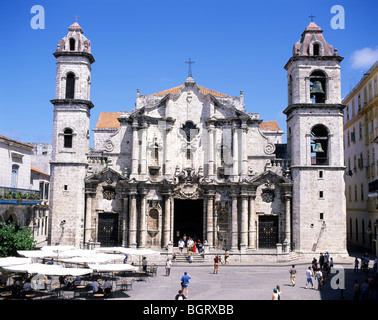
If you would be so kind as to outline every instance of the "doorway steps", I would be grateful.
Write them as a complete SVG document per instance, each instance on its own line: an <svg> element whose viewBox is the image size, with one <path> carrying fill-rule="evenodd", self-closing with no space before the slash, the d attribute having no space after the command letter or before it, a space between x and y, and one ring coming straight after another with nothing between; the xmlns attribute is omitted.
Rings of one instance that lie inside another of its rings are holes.
<svg viewBox="0 0 378 320"><path fill-rule="evenodd" d="M186 252L184 252L181 254L177 252L176 253L176 259L177 263L200 263L204 262L204 257L201 255L197 253L192 253L192 262L189 262L188 257Z"/></svg>

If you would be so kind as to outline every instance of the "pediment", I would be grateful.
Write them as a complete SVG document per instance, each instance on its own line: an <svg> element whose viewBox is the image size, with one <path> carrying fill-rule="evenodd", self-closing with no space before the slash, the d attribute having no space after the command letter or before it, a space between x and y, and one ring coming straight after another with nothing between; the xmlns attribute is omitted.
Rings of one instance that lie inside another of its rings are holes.
<svg viewBox="0 0 378 320"><path fill-rule="evenodd" d="M270 170L268 170L263 173L257 176L251 180L251 184L255 185L256 186L263 184L269 185L273 183L277 185L284 185L291 186L293 185L293 181Z"/></svg>
<svg viewBox="0 0 378 320"><path fill-rule="evenodd" d="M126 180L126 178L119 173L114 170L110 168L105 168L105 169L99 172L87 177L85 180L86 183L91 183L102 184L100 183L106 182L108 185L112 185L117 184L119 180Z"/></svg>

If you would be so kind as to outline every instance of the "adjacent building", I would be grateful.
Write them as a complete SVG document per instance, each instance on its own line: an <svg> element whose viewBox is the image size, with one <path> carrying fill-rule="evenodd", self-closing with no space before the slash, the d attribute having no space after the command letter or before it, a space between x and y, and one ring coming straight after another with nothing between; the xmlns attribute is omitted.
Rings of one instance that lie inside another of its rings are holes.
<svg viewBox="0 0 378 320"><path fill-rule="evenodd" d="M48 205L48 197L49 193L48 188L50 178L49 174L43 172L33 167L32 164L34 154L33 145L14 140L4 136L0 136L0 221L9 223L13 222L20 226L33 228L34 236L38 243L45 241L48 233L48 218L49 214Z"/></svg>
<svg viewBox="0 0 378 320"><path fill-rule="evenodd" d="M345 181L346 185L348 240L353 244L367 248L376 254L377 250L378 206L378 149L377 145L378 141L378 60L364 75L359 82L343 100L346 107L344 111L344 134L345 164L347 168Z"/></svg>

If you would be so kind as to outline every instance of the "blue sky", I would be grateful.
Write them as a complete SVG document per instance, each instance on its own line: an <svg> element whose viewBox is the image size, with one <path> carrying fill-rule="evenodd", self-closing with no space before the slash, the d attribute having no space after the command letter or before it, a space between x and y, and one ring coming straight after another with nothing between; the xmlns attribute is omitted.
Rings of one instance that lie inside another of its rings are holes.
<svg viewBox="0 0 378 320"><path fill-rule="evenodd" d="M0 2L1 13L0 26L3 34L0 53L0 135L26 142L52 142L53 105L49 102L55 96L55 84L56 60L52 53L56 50L58 41L68 33L67 27L75 21L76 14L86 37L91 40L92 53L96 61L92 66L91 99L95 106L91 113L91 130L95 127L100 112L113 112L132 110L138 87L142 94L150 94L182 84L187 77L187 61L190 56L195 63L192 67L193 77L199 85L236 97L244 90L246 110L250 112L258 112L263 120L275 120L286 133L286 120L282 112L287 106L286 72L283 68L292 54L292 49L309 23L311 14L315 16L314 20L323 30L326 41L334 46L344 58L342 65L342 97L346 96L378 57L377 18L378 4L377 0L343 1L319 0L315 1L295 0L290 1L212 0L173 1L169 0L109 0L105 1L91 0L71 1L16 0ZM45 29L33 29L30 23L35 13L31 13L32 5L42 5L45 11ZM330 20L336 15L330 11L334 5L342 5L345 11L345 29L332 29Z"/></svg>

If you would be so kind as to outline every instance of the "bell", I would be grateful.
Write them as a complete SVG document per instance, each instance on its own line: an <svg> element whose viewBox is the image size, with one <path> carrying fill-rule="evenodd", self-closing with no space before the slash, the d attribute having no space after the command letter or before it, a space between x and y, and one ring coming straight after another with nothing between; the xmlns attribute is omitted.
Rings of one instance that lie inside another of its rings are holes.
<svg viewBox="0 0 378 320"><path fill-rule="evenodd" d="M318 153L322 153L325 151L323 151L321 143L316 143L313 152Z"/></svg>
<svg viewBox="0 0 378 320"><path fill-rule="evenodd" d="M310 95L311 97L315 96L316 100L320 99L324 97L325 93L322 88L322 85L320 81L314 81L313 85L310 91Z"/></svg>

